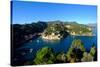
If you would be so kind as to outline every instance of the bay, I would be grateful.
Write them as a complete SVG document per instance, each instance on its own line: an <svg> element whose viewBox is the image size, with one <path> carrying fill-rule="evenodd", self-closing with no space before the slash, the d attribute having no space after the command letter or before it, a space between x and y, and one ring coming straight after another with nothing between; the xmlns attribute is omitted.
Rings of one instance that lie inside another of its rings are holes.
<svg viewBox="0 0 100 67"><path fill-rule="evenodd" d="M76 39L80 39L83 43L86 50L89 51L93 44L94 42L94 44L97 48L97 36L69 36L64 39L58 40L47 40L43 39L40 37L34 40L29 41L31 42L26 43L21 47L16 50L21 52L20 53L24 54L23 55L24 61L25 59L28 60L32 60L35 56L37 51L42 48L47 46L48 47L52 48L55 53L62 52L66 53L70 47L72 43L73 40Z"/></svg>

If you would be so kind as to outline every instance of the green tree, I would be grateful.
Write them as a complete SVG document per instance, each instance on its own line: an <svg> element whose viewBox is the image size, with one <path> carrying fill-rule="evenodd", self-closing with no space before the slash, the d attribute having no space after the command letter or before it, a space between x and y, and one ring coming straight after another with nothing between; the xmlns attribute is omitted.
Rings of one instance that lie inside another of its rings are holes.
<svg viewBox="0 0 100 67"><path fill-rule="evenodd" d="M52 49L47 47L42 47L44 48L40 49L37 51L35 61L34 59L35 64L51 64L55 62L53 62L54 60L54 55Z"/></svg>
<svg viewBox="0 0 100 67"><path fill-rule="evenodd" d="M76 39L72 41L71 49L72 48L76 48L82 50L80 51L85 51L84 45L82 41L80 39Z"/></svg>
<svg viewBox="0 0 100 67"><path fill-rule="evenodd" d="M90 54L93 56L95 55L96 51L96 46L95 48L94 43L90 50Z"/></svg>
<svg viewBox="0 0 100 67"><path fill-rule="evenodd" d="M75 39L74 41L73 39L71 46L68 51L66 55L67 56L67 60L70 62L80 62L82 57L83 57L83 53L85 50L84 46L80 39Z"/></svg>
<svg viewBox="0 0 100 67"><path fill-rule="evenodd" d="M60 53L58 53L56 57L56 61L61 63L62 62L66 62L66 55L62 52Z"/></svg>
<svg viewBox="0 0 100 67"><path fill-rule="evenodd" d="M90 53L84 52L83 54L83 58L81 60L82 62L86 62L93 61L93 57Z"/></svg>

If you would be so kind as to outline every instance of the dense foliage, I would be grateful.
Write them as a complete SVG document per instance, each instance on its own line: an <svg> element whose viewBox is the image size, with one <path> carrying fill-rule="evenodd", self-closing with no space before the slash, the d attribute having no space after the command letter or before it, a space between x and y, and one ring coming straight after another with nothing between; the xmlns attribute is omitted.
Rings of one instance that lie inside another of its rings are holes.
<svg viewBox="0 0 100 67"><path fill-rule="evenodd" d="M82 55L85 50L84 45L81 41L82 40L76 39L72 42L72 44L68 51L66 55L68 59L68 61L73 62L77 62L81 61L81 59L83 55Z"/></svg>
<svg viewBox="0 0 100 67"><path fill-rule="evenodd" d="M11 27L12 32L11 30L12 34L13 47L17 47L21 46L21 44L27 40L32 38L32 35L37 36L39 32L40 33L43 32L46 27L47 29L47 24L44 22L40 22L40 21L36 23L26 24L13 24Z"/></svg>
<svg viewBox="0 0 100 67"><path fill-rule="evenodd" d="M61 35L58 37L63 38L67 37L70 33L67 32L68 29L66 28L63 22L59 21L51 21L53 22L48 22L48 26L45 31L44 33L47 37L47 35L52 35L52 33L56 35Z"/></svg>
<svg viewBox="0 0 100 67"><path fill-rule="evenodd" d="M76 22L65 22L64 25L70 25L72 27L68 29L70 32L75 32L76 34L81 35L91 33L93 32L90 30L88 25L80 24L79 24Z"/></svg>
<svg viewBox="0 0 100 67"><path fill-rule="evenodd" d="M54 53L52 49L53 48L43 47L42 49L38 50L36 54L36 58L34 59L34 63L37 64L45 64L60 63L68 63L68 62L72 63L77 62L81 62L94 61L95 56L94 56L96 52L96 50L95 46L92 46L90 52L87 52L84 47L84 45L81 40L77 39L75 39L75 41L74 39L71 45L71 46L68 51L67 50L65 54L64 52L58 53Z"/></svg>
<svg viewBox="0 0 100 67"><path fill-rule="evenodd" d="M37 51L36 58L34 60L35 64L49 64L54 63L54 58L55 60L54 55L52 49L48 48L49 47L45 47Z"/></svg>

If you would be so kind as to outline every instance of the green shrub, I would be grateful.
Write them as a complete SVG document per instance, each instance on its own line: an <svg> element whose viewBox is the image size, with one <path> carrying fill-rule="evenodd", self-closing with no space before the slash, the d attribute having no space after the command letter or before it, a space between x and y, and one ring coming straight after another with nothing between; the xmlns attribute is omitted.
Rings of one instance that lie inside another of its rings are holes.
<svg viewBox="0 0 100 67"><path fill-rule="evenodd" d="M67 60L70 62L80 62L82 57L83 57L83 52L85 51L84 44L82 43L80 39L75 39L74 41L73 39L71 46L68 51L66 55L67 56Z"/></svg>
<svg viewBox="0 0 100 67"><path fill-rule="evenodd" d="M62 52L60 53L56 56L56 60L60 62L66 62L66 55Z"/></svg>
<svg viewBox="0 0 100 67"><path fill-rule="evenodd" d="M35 64L49 64L53 63L54 59L54 55L51 48L45 47L43 47L43 48L37 51L35 61L34 59Z"/></svg>
<svg viewBox="0 0 100 67"><path fill-rule="evenodd" d="M93 61L93 57L90 53L84 52L83 54L83 58L81 60L82 62L86 62Z"/></svg>
<svg viewBox="0 0 100 67"><path fill-rule="evenodd" d="M94 56L96 52L96 49L94 45L92 48L91 46L90 53L93 57Z"/></svg>

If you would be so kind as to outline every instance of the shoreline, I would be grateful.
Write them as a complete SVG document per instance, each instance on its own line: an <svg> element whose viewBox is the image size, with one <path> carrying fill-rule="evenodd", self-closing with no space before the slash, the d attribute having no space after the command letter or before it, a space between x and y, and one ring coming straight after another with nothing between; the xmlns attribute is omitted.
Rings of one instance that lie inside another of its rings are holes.
<svg viewBox="0 0 100 67"><path fill-rule="evenodd" d="M42 39L49 40L60 40L62 38L50 38L41 36ZM67 35L70 36L77 36L88 37L93 37L97 35Z"/></svg>
<svg viewBox="0 0 100 67"><path fill-rule="evenodd" d="M69 35L72 36L97 36L95 35Z"/></svg>

